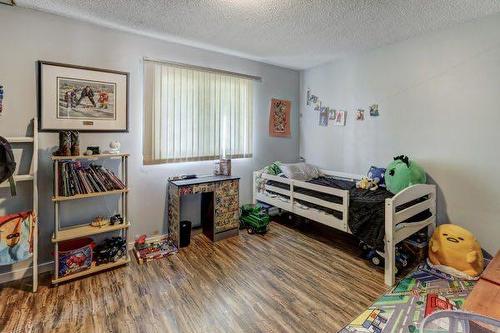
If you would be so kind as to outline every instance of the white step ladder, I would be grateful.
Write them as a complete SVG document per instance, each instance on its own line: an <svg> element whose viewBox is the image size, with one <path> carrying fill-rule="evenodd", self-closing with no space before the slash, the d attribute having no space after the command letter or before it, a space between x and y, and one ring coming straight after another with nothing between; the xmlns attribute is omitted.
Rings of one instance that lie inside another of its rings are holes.
<svg viewBox="0 0 500 333"><path fill-rule="evenodd" d="M37 219L36 223L34 224L33 237L32 272L33 283L32 288L33 292L36 292L38 287L38 190L37 181L38 159L38 123L36 117L33 120L33 137L4 137L13 147L15 149L20 146L18 149L23 149L25 144L32 144L33 150L31 164L29 174L14 175L14 179L16 182L32 181L33 196L32 205L32 211L35 215ZM9 182L0 183L0 187L9 187Z"/></svg>

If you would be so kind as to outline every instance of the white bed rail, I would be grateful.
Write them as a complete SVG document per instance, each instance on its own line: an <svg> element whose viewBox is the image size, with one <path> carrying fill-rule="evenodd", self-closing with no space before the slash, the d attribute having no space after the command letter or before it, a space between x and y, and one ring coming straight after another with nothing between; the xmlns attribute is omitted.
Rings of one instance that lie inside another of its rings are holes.
<svg viewBox="0 0 500 333"><path fill-rule="evenodd" d="M385 257L385 284L391 287L394 283L396 270L395 265L396 262L395 253L396 244L405 239L414 233L429 225L435 225L436 219L436 186L427 184L417 184L404 189L393 197L385 200ZM431 216L422 221L416 222L400 223L426 210L430 210ZM397 211L397 207L407 204L422 198L423 202L419 200L412 205L401 210Z"/></svg>
<svg viewBox="0 0 500 333"><path fill-rule="evenodd" d="M329 187L298 180L266 174L261 174L258 172L254 172L253 177L253 182L254 186L253 193L253 203L261 201L293 213L347 232L349 227L347 223L348 217L349 195L348 191ZM314 196L302 193L296 191L297 188L311 190L338 197L343 203L336 203L320 199ZM342 213L342 218L338 218L336 215L321 212L314 209L309 209L300 204L302 203L312 204ZM257 177L261 177L264 180L269 180L288 185L288 189L265 183L261 188L264 192L257 191ZM282 196L289 197L286 201L282 198L270 196L266 194L267 190Z"/></svg>

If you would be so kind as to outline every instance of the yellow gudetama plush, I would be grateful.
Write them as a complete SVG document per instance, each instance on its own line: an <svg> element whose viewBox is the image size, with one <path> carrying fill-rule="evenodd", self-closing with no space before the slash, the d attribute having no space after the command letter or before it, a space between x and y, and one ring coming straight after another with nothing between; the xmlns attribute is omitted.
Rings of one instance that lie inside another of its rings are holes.
<svg viewBox="0 0 500 333"><path fill-rule="evenodd" d="M457 225L449 224L444 224L437 227L430 240L428 253L430 262L434 265L443 265L448 266L465 273L470 276L475 277L482 273L484 266L483 255L479 244L473 234L467 230Z"/></svg>

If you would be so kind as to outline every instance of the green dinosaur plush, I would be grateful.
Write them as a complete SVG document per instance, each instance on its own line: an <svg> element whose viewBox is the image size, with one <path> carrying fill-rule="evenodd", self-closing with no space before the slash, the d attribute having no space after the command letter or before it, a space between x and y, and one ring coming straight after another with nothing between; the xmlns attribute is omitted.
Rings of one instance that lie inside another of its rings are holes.
<svg viewBox="0 0 500 333"><path fill-rule="evenodd" d="M422 167L421 167L415 162L409 160L407 156L402 155L400 156L394 157L394 161L390 163L386 170L384 178L385 180L386 187L391 193L396 194L402 190L412 185L419 184L426 184L426 174Z"/></svg>

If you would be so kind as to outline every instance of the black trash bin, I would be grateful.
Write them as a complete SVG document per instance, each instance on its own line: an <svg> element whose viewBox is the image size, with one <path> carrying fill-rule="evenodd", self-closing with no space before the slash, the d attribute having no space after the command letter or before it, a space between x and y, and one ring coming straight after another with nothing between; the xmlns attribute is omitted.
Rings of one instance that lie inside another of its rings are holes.
<svg viewBox="0 0 500 333"><path fill-rule="evenodd" d="M190 240L192 224L191 221L180 221L180 237L179 244L180 242L180 247L186 247L190 244Z"/></svg>

